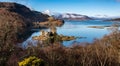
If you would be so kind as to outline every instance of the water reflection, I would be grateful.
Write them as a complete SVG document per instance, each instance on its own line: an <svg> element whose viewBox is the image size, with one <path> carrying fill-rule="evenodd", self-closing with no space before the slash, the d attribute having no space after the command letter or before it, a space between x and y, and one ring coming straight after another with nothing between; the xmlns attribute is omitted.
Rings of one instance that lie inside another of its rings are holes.
<svg viewBox="0 0 120 66"><path fill-rule="evenodd" d="M68 41L64 41L63 44L65 46L69 46L74 42L90 42L90 43L94 41L95 37L96 38L100 39L101 38L105 35L110 33L111 32L110 29L112 28L116 28L112 26L116 24L119 25L116 27L119 27L120 26L120 22L115 23L115 22L100 21L94 21L90 20L92 21L73 21L65 22L65 24L61 27L57 27L57 32L59 35L62 34L68 36L82 37L80 36L85 37L87 38L81 38L83 39L79 38L78 38L74 40ZM38 36L42 33L38 32L36 32L32 34L23 44L24 45L26 45L26 41L30 41L33 42L32 37L34 36ZM41 30L50 31L49 29L48 29L43 29ZM94 28L89 27L91 26L94 26ZM103 29L100 29L101 28Z"/></svg>

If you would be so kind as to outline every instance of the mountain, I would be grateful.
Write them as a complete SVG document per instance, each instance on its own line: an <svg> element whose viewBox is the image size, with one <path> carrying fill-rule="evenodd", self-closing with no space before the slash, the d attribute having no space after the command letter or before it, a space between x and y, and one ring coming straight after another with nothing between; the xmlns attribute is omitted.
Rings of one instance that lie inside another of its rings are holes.
<svg viewBox="0 0 120 66"><path fill-rule="evenodd" d="M120 21L120 17L118 16L114 16L102 15L98 15L90 17L95 20L99 20L110 21Z"/></svg>
<svg viewBox="0 0 120 66"><path fill-rule="evenodd" d="M30 11L28 8L22 5L15 3L1 2L0 3L0 31L1 29L0 34L0 38L1 42L0 40L1 44L3 40L5 42L7 42L6 38L9 39L13 39L13 37L16 42L17 40L17 38L21 38L21 36L26 35L24 34L30 30L31 29L29 29L32 23L30 21L27 16ZM10 38L7 38L8 36ZM7 37L5 37L6 35ZM25 14L26 13L28 14Z"/></svg>
<svg viewBox="0 0 120 66"><path fill-rule="evenodd" d="M107 20L105 21L115 21L120 22L120 18L116 18Z"/></svg>
<svg viewBox="0 0 120 66"><path fill-rule="evenodd" d="M13 22L14 22L14 19L17 23L17 21L22 20L24 20L20 22L23 22L26 26L27 27L31 27L32 23L32 22L41 21L47 21L47 18L50 16L40 13L42 12L33 11L31 10L27 7L23 5L16 3L2 2L0 2L0 16L7 19L4 20L10 19L9 20Z"/></svg>
<svg viewBox="0 0 120 66"><path fill-rule="evenodd" d="M50 16L51 16L51 14L50 10L47 10L41 13L46 14Z"/></svg>
<svg viewBox="0 0 120 66"><path fill-rule="evenodd" d="M119 16L114 16L102 15L97 15L89 17L92 18L94 20L101 20L108 21L117 20L118 21L119 20Z"/></svg>
<svg viewBox="0 0 120 66"><path fill-rule="evenodd" d="M0 2L0 43L2 43L2 41L5 42L7 42L7 40L10 40L14 42L14 41L18 41L25 38L30 34L31 28L32 28L34 24L32 23L37 22L44 22L48 21L49 15L47 15L37 11L33 11L31 10L27 7L23 5L17 3L5 2Z"/></svg>
<svg viewBox="0 0 120 66"><path fill-rule="evenodd" d="M113 18L106 15L94 15L96 16L92 16L90 17L94 20L107 20Z"/></svg>
<svg viewBox="0 0 120 66"><path fill-rule="evenodd" d="M68 20L90 20L91 18L85 15L83 15L72 13L62 13L52 12L49 10L44 11L43 13L53 17L57 19Z"/></svg>
<svg viewBox="0 0 120 66"><path fill-rule="evenodd" d="M105 15L96 15L93 17L100 18L109 18L109 16Z"/></svg>
<svg viewBox="0 0 120 66"><path fill-rule="evenodd" d="M85 15L76 14L72 13L66 13L61 15L58 17L58 18L66 20L90 20L91 18Z"/></svg>

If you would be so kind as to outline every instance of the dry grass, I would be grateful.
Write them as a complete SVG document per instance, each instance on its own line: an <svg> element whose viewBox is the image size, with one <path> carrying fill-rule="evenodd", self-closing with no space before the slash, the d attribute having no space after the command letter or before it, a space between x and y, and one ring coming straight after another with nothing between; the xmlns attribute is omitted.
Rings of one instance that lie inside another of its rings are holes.
<svg viewBox="0 0 120 66"><path fill-rule="evenodd" d="M16 66L18 65L18 61L20 61L27 57L31 56L35 56L41 58L39 59L43 59L46 63L46 65L44 66L118 66L120 65L119 61L120 61L119 57L120 57L119 53L120 49L120 39L119 41L120 37L120 33L119 31L115 31L109 35L104 37L101 39L97 39L91 44L87 43L87 45L85 42L85 46L82 46L78 44L79 45L75 45L71 47L65 47L60 44L53 44L49 46L43 47L41 47L41 44L39 44L36 46L30 47L26 49L23 49L16 47L14 49L7 58L8 60L6 62L7 65L5 66ZM3 54L2 56L4 57Z"/></svg>

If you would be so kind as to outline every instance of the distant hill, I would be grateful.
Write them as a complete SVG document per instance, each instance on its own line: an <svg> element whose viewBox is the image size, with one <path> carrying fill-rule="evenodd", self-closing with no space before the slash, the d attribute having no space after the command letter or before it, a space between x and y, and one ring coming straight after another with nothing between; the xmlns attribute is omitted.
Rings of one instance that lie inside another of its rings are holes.
<svg viewBox="0 0 120 66"><path fill-rule="evenodd" d="M114 18L116 19L107 20L110 21L119 21L120 23L120 18Z"/></svg>
<svg viewBox="0 0 120 66"><path fill-rule="evenodd" d="M72 13L66 13L64 14L63 14L61 18L67 20L90 20L91 18L85 15L76 14Z"/></svg>
<svg viewBox="0 0 120 66"><path fill-rule="evenodd" d="M120 21L119 18L120 20L119 16L114 16L102 15L97 15L89 17L92 18L93 20L97 20L110 21Z"/></svg>
<svg viewBox="0 0 120 66"><path fill-rule="evenodd" d="M85 15L78 14L74 13L62 13L52 12L48 10L47 10L42 13L46 14L50 16L53 16L54 18L66 20L90 20L91 18Z"/></svg>
<svg viewBox="0 0 120 66"><path fill-rule="evenodd" d="M106 15L94 15L96 16L92 16L90 17L94 20L105 20L113 18Z"/></svg>

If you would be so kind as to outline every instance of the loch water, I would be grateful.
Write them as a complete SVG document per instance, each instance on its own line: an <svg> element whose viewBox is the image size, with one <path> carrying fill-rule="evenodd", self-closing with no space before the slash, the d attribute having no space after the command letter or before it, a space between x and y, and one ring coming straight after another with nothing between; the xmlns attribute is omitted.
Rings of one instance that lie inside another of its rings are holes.
<svg viewBox="0 0 120 66"><path fill-rule="evenodd" d="M111 30L109 29L113 28L112 26L116 24L118 24L116 25L120 24L119 22L102 21L100 20L89 20L87 21L65 21L64 25L60 27L57 27L57 32L58 34L62 34L66 36L71 36L80 37L84 37L82 38L78 38L74 40L68 41L63 41L63 45L66 46L71 46L73 44L78 43L82 43L87 42L92 43L96 38L99 39L100 39L104 36L109 34L110 32L111 34ZM32 34L27 40L23 42L23 46L27 46L28 43L26 42L30 42L34 44L36 41L31 39L33 38L31 37L35 36L39 36L41 34L40 31L41 30L49 31L49 29L37 29L37 31Z"/></svg>

